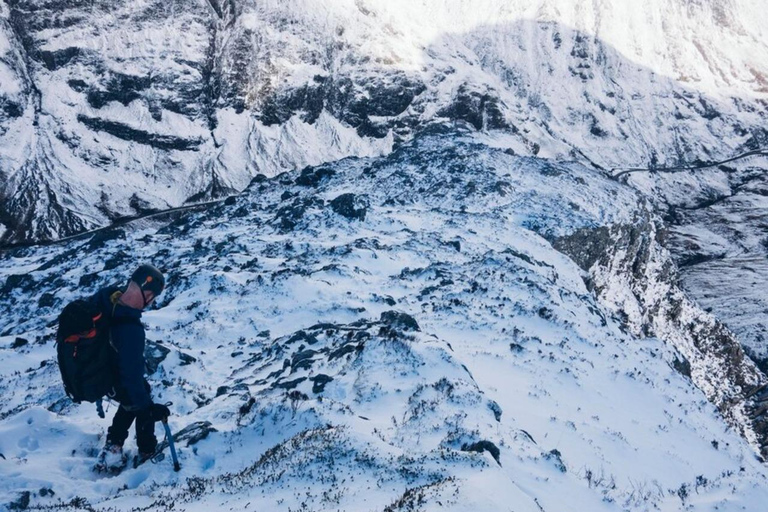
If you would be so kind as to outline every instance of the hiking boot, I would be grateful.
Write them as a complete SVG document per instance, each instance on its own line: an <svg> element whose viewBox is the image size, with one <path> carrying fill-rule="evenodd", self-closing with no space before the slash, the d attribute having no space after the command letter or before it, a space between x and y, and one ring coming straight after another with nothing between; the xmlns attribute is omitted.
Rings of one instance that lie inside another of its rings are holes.
<svg viewBox="0 0 768 512"><path fill-rule="evenodd" d="M134 468L138 467L145 462L150 460L154 463L164 460L164 455L161 451L147 452L140 452L134 457L133 464Z"/></svg>
<svg viewBox="0 0 768 512"><path fill-rule="evenodd" d="M94 470L98 472L116 474L121 472L126 465L128 458L121 445L107 443L99 454Z"/></svg>

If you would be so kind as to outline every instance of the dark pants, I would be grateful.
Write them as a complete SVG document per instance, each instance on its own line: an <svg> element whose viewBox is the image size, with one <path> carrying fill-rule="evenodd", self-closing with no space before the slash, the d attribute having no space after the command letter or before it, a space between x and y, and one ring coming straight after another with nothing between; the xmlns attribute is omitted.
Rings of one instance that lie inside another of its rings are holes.
<svg viewBox="0 0 768 512"><path fill-rule="evenodd" d="M116 444L122 446L128 437L131 425L136 421L136 437L138 449L142 453L151 453L156 449L157 441L154 431L155 423L152 418L149 409L138 411L132 410L128 401L124 398L125 394L117 390L116 398L120 405L107 432L107 444ZM145 386L149 391L149 384L145 382Z"/></svg>

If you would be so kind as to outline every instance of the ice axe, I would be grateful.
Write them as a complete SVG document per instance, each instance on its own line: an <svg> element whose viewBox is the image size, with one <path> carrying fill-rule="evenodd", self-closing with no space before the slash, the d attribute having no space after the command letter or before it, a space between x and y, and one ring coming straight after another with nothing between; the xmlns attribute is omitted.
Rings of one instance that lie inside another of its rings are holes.
<svg viewBox="0 0 768 512"><path fill-rule="evenodd" d="M174 469L176 472L180 471L181 467L178 461L177 455L172 434L166 418L162 420L165 431L166 437L168 441Z"/></svg>

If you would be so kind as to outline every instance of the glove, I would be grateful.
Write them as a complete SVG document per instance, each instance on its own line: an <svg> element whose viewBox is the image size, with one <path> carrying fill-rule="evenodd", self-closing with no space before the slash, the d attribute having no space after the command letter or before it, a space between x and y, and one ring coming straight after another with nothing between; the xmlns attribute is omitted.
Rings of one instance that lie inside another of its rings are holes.
<svg viewBox="0 0 768 512"><path fill-rule="evenodd" d="M150 407L149 412L151 417L153 421L165 421L169 417L171 413L169 409L166 405L154 403Z"/></svg>

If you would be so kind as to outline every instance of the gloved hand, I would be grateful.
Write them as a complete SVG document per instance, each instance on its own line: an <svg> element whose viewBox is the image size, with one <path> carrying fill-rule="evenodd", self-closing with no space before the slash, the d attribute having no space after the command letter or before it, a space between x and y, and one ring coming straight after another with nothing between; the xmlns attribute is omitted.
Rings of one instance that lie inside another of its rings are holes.
<svg viewBox="0 0 768 512"><path fill-rule="evenodd" d="M154 403L150 407L149 412L154 422L167 420L171 413L169 409L166 405Z"/></svg>

